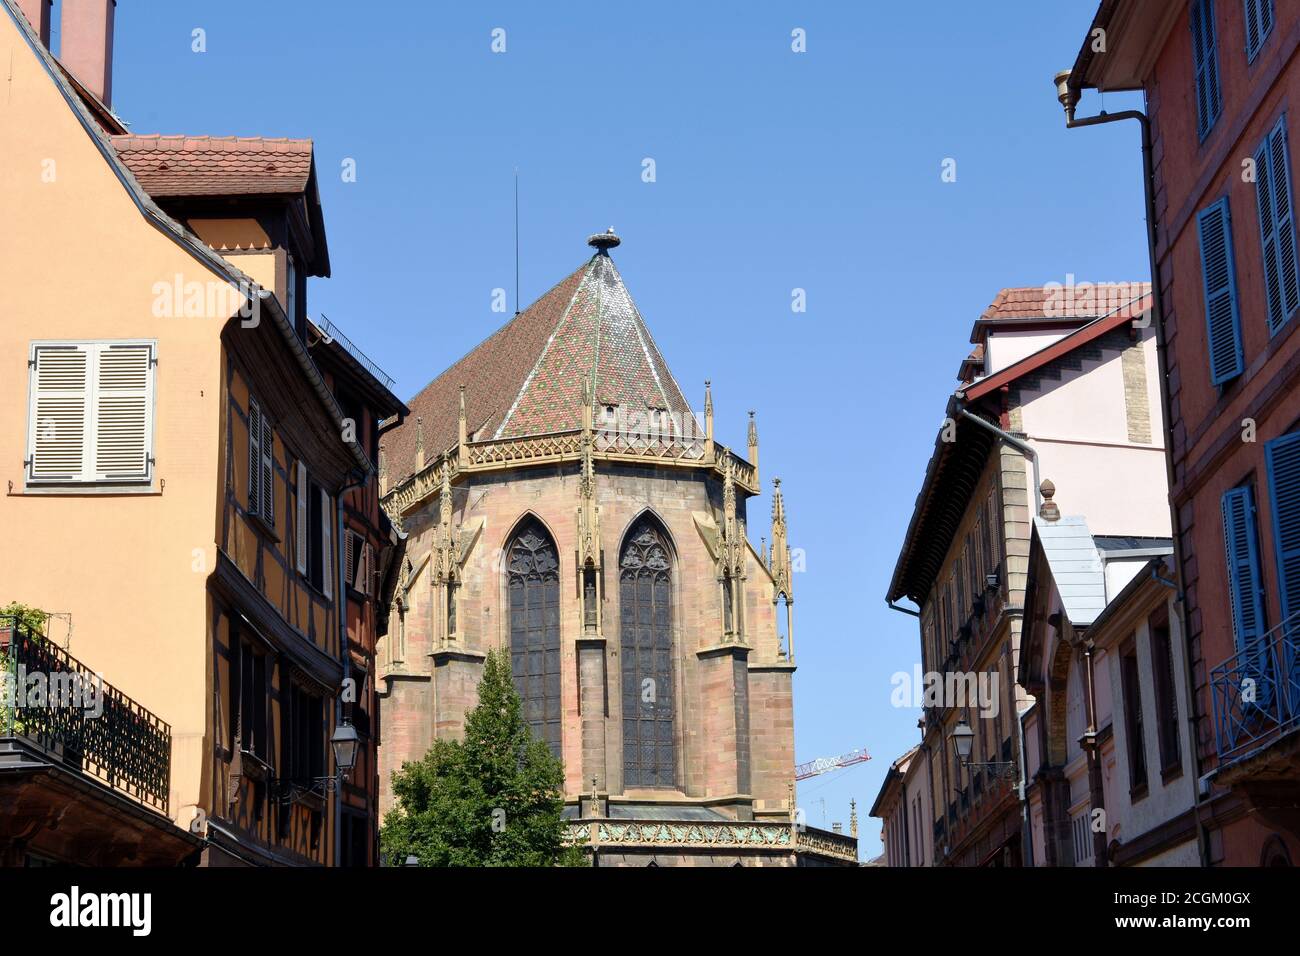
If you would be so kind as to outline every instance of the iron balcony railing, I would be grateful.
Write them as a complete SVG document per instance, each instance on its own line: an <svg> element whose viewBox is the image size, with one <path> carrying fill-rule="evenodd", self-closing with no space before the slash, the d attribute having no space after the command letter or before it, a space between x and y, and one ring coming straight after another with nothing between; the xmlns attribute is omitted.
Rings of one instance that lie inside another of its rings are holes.
<svg viewBox="0 0 1300 956"><path fill-rule="evenodd" d="M90 775L110 787L166 815L169 811L171 733L169 724L114 687L62 649L12 616L0 616L0 738L19 739L65 766Z"/></svg>
<svg viewBox="0 0 1300 956"><path fill-rule="evenodd" d="M1234 762L1267 745L1300 725L1300 612L1259 637L1250 640L1237 653L1210 671L1217 755L1221 766Z"/></svg>
<svg viewBox="0 0 1300 956"><path fill-rule="evenodd" d="M336 341L360 364L365 368L386 388L391 391L395 384L393 379L375 362L370 358L343 333L340 329L325 316L321 314L318 319L312 320L319 330L332 340Z"/></svg>

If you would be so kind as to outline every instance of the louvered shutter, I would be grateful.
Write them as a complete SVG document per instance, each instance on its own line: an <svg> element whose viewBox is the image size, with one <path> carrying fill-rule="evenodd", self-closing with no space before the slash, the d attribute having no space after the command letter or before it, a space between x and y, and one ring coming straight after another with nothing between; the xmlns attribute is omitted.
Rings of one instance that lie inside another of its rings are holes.
<svg viewBox="0 0 1300 956"><path fill-rule="evenodd" d="M1192 0L1189 19L1193 39L1192 43L1195 73L1195 89L1198 123L1198 135L1203 139L1214 125L1220 110L1220 94L1217 70L1217 41L1214 18L1214 0Z"/></svg>
<svg viewBox="0 0 1300 956"><path fill-rule="evenodd" d="M331 502L329 496L321 489L321 536L322 558L322 588L326 597L332 597L334 578L337 573L334 568L332 558L332 525Z"/></svg>
<svg viewBox="0 0 1300 956"><path fill-rule="evenodd" d="M1300 431L1272 440L1265 447L1266 460L1270 490L1272 518L1283 621L1290 621L1293 615L1300 614Z"/></svg>
<svg viewBox="0 0 1300 956"><path fill-rule="evenodd" d="M1300 285L1297 278L1296 243L1291 192L1291 179L1287 128L1283 118L1269 136L1270 170L1272 183L1275 239L1278 261L1281 301L1283 312L1281 322L1285 322L1300 305Z"/></svg>
<svg viewBox="0 0 1300 956"><path fill-rule="evenodd" d="M297 461L296 519L295 542L296 569L301 573L307 573L308 543L308 500L309 488L306 465L301 461Z"/></svg>
<svg viewBox="0 0 1300 956"><path fill-rule="evenodd" d="M1222 509L1236 650L1244 654L1242 676L1255 679L1257 703L1267 707L1271 699L1271 685L1268 672L1266 648L1262 639L1264 631L1264 614L1260 584L1259 554L1255 528L1255 512L1252 489L1248 486L1228 490L1222 497Z"/></svg>
<svg viewBox="0 0 1300 956"><path fill-rule="evenodd" d="M1245 16L1246 51L1248 62L1252 62L1262 47L1273 26L1273 0L1244 0Z"/></svg>
<svg viewBox="0 0 1300 956"><path fill-rule="evenodd" d="M1288 138L1284 118L1270 133L1255 153L1257 207L1259 211L1266 297L1268 304L1268 325L1271 333L1278 332L1300 303L1300 289L1297 285L1296 245L1291 196Z"/></svg>
<svg viewBox="0 0 1300 956"><path fill-rule="evenodd" d="M260 514L269 525L274 527L275 476L274 461L274 434L270 423L263 412L261 417L262 437L260 445L261 463L261 480L260 484L261 502Z"/></svg>
<svg viewBox="0 0 1300 956"><path fill-rule="evenodd" d="M375 581L377 572L375 567L374 550L370 543L364 543L363 553L364 561L364 582L363 591L368 596L373 596L375 592Z"/></svg>
<svg viewBox="0 0 1300 956"><path fill-rule="evenodd" d="M344 531L344 547L343 563L344 577L348 584L354 588L357 588L356 573L356 567L354 563L356 559L356 536L349 530Z"/></svg>
<svg viewBox="0 0 1300 956"><path fill-rule="evenodd" d="M1244 370L1230 218L1228 201L1226 197L1200 213L1198 221L1207 324L1207 341L1212 384L1219 385L1241 374Z"/></svg>
<svg viewBox="0 0 1300 956"><path fill-rule="evenodd" d="M89 347L78 345L38 345L33 347L30 375L30 396L28 439L28 478L33 481L83 481L88 463L87 432L92 354Z"/></svg>
<svg viewBox="0 0 1300 956"><path fill-rule="evenodd" d="M109 481L146 480L150 475L153 393L153 349L147 344L112 344L100 346L97 357L94 396L95 446L95 479Z"/></svg>
<svg viewBox="0 0 1300 956"><path fill-rule="evenodd" d="M261 469L260 441L261 437L261 420L260 409L256 401L250 398L248 413L248 431L249 441L248 464L249 485L248 498L248 513L253 514L259 513L261 498L259 493Z"/></svg>

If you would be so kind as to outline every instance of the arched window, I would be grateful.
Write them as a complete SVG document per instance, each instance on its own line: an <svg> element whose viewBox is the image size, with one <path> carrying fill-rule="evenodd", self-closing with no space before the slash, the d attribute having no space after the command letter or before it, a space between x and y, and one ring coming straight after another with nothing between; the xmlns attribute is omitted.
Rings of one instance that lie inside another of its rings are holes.
<svg viewBox="0 0 1300 956"><path fill-rule="evenodd" d="M545 740L557 758L561 753L561 702L558 556L554 543L538 520L530 519L520 529L508 547L508 573L510 646L512 674L516 688L522 700L524 717L535 737Z"/></svg>
<svg viewBox="0 0 1300 956"><path fill-rule="evenodd" d="M644 517L635 525L625 541L620 560L620 590L624 771L624 787L673 787L675 762L670 554L662 534L652 520Z"/></svg>

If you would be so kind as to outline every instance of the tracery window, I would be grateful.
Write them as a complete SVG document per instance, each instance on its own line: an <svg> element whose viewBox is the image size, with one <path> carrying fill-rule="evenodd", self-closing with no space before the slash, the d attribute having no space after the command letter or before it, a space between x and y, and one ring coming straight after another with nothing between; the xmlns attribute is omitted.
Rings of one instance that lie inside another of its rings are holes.
<svg viewBox="0 0 1300 956"><path fill-rule="evenodd" d="M507 549L508 561L509 620L512 675L522 702L524 717L535 737L545 740L557 758L561 755L561 702L558 556L554 543L539 521L531 518L518 532Z"/></svg>
<svg viewBox="0 0 1300 956"><path fill-rule="evenodd" d="M674 696L672 657L671 566L670 551L660 530L651 519L642 519L627 536L620 559L620 591L624 769L624 787L671 787L675 785Z"/></svg>

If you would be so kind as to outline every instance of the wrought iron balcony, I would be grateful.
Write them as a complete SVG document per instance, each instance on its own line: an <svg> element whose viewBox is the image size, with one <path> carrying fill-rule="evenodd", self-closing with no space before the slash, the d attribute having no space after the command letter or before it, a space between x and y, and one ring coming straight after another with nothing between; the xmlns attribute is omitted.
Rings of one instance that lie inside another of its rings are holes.
<svg viewBox="0 0 1300 956"><path fill-rule="evenodd" d="M165 815L169 810L171 735L169 724L103 680L87 666L13 617L0 615L0 740L7 738L38 751L53 762L81 772Z"/></svg>
<svg viewBox="0 0 1300 956"><path fill-rule="evenodd" d="M1211 671L1211 677L1216 749L1221 768L1267 746L1300 725L1300 616L1300 612L1249 643Z"/></svg>

